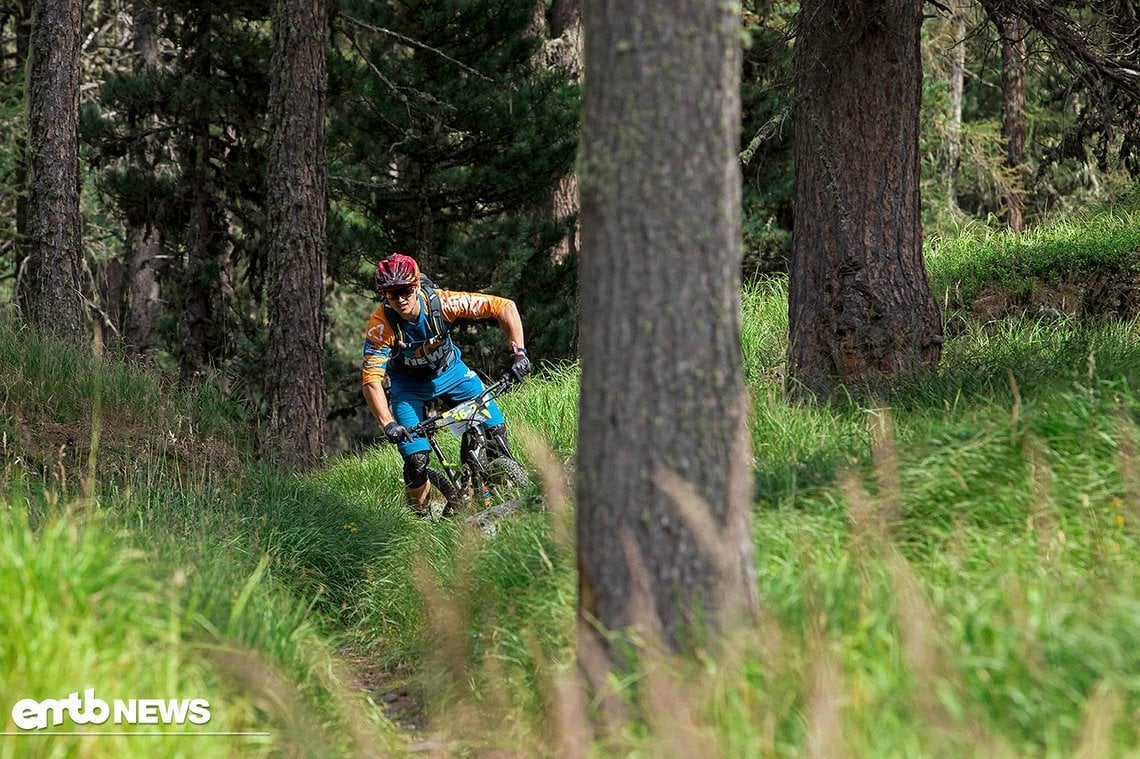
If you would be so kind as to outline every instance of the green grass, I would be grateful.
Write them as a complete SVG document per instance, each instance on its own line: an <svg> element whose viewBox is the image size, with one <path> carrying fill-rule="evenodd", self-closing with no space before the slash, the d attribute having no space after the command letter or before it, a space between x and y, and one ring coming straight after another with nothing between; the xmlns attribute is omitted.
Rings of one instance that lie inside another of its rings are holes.
<svg viewBox="0 0 1140 759"><path fill-rule="evenodd" d="M0 598L0 665L0 700L57 696L88 686L118 696L206 697L218 707L211 729L269 731L269 739L122 738L95 748L88 738L3 739L0 755L156 755L243 754L371 755L398 749L400 739L353 687L345 659L421 696L431 743L457 755L501 748L528 755L557 755L582 742L597 756L685 754L736 756L1134 756L1140 753L1140 352L1136 318L1053 307L1041 297L1090 293L1080 278L1134 272L1140 252L1140 219L1121 212L1054 224L1017 237L974 227L928 246L931 277L951 327L939 370L876 401L840 397L827 405L790 402L783 391L788 296L779 277L752 284L743 296L745 373L751 391L755 543L761 617L694 661L677 661L645 645L639 674L611 684L641 715L608 727L574 667L576 582L572 509L552 493L489 536L415 518L401 503L400 461L389 445L338 459L309 477L283 477L249 457L240 413L213 390L185 399L149 376L107 361L91 366L12 327L0 327L0 417L5 467L0 496L0 581L13 591ZM578 373L568 366L548 369L501 401L522 456L548 479L569 484L576 441ZM890 516L883 531L857 507ZM996 296L1002 307L981 313L975 301Z"/></svg>
<svg viewBox="0 0 1140 759"><path fill-rule="evenodd" d="M307 496L307 482L258 469L242 449L241 419L233 406L207 385L192 397L173 392L152 375L111 361L85 359L6 323L0 325L4 470L0 482L0 580L7 590L0 599L0 698L9 732L11 707L22 698L59 699L92 687L102 699L208 699L212 718L206 726L158 726L161 736L0 736L0 756L220 756L369 754L387 751L398 743L390 727L361 693L339 654L346 638L330 614L320 614L321 582L348 581L337 557L320 556L313 545L297 548L307 528L302 519L280 514L291 503L303 503L313 512L340 508L339 502ZM307 566L328 576L311 582L297 580ZM202 737L195 730L268 735Z"/></svg>
<svg viewBox="0 0 1140 759"><path fill-rule="evenodd" d="M705 756L800 755L813 745L832 755L903 756L1122 756L1140 753L1140 570L1140 471L1137 460L1140 360L1136 320L1009 312L984 323L970 323L948 341L940 371L873 403L843 398L823 406L788 402L782 390L787 304L783 282L773 278L754 285L744 299L745 368L754 401L752 431L757 507L754 513L761 619L700 667L664 658L643 672L659 699L640 698L646 720L594 737L598 753L665 753L694 740ZM444 599L465 622L463 668L439 656L417 662L427 683L448 682L437 723L445 730L457 703L455 680L480 718L468 732L454 725L448 732L478 744L509 740L535 754L560 746L550 722L574 711L579 684L565 668L573 656L574 560L550 521L530 516L483 544L455 593ZM1140 221L1112 215L1014 237L971 232L966 240L933 244L934 287L981 293L989 287L1022 287L1094 264L1119 271L1133 264ZM866 528L853 529L842 473L852 472L875 509L898 508L888 537L865 537ZM578 390L572 373L534 391L552 409L571 403ZM876 455L874 422L889 414L894 433ZM526 422L541 430L546 424L527 413ZM622 693L645 692L622 682Z"/></svg>

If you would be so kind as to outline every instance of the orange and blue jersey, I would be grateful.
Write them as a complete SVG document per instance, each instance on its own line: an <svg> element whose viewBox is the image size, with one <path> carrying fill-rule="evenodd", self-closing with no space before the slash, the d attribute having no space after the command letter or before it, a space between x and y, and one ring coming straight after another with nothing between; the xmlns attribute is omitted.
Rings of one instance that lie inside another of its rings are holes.
<svg viewBox="0 0 1140 759"><path fill-rule="evenodd" d="M381 382L387 374L390 380L389 399L393 416L400 425L411 428L423 420L427 401L443 397L451 406L477 396L485 389L478 376L463 363L459 349L446 334L440 336L432 322L428 298L421 287L419 316L415 323L400 319L382 305L374 311L365 333L362 378L364 384ZM510 302L505 298L484 294L438 290L441 318L449 324L459 320L495 319ZM429 444L421 437L397 445L402 456L428 450ZM488 428L503 424L504 420L498 405L492 400L488 407L489 414L485 424Z"/></svg>
<svg viewBox="0 0 1140 759"><path fill-rule="evenodd" d="M460 359L461 354L448 335L439 335L430 323L430 309L426 293L421 289L417 296L420 300L420 316L415 323L399 319L397 325L391 322L392 313L383 303L374 311L365 332L362 369L362 384L381 382L390 369L396 374L404 373L411 374L423 369L432 369L436 372L441 372ZM487 294L440 290L436 290L440 299L442 318L448 324L461 320L495 319L511 301L504 298Z"/></svg>

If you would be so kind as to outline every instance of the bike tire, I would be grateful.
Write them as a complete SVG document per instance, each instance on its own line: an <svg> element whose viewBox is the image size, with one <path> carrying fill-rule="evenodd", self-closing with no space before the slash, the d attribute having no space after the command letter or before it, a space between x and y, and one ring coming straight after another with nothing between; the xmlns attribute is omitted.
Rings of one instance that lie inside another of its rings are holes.
<svg viewBox="0 0 1140 759"><path fill-rule="evenodd" d="M447 515L453 513L462 505L462 501L458 493L448 478L443 473L428 467L427 472L428 479L432 486L433 490L437 491L444 499L443 510L443 515Z"/></svg>
<svg viewBox="0 0 1140 759"><path fill-rule="evenodd" d="M498 487L519 490L523 490L529 488L531 484L531 478L524 468L515 460L507 456L500 456L489 463L487 470L492 480Z"/></svg>

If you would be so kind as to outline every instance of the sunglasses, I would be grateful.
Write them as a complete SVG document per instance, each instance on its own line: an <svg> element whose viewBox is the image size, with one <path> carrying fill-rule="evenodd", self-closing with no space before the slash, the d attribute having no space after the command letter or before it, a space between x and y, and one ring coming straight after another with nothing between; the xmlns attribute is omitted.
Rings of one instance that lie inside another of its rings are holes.
<svg viewBox="0 0 1140 759"><path fill-rule="evenodd" d="M395 300L396 299L405 298L415 293L416 285L410 285L405 287L385 291L385 296L389 299Z"/></svg>

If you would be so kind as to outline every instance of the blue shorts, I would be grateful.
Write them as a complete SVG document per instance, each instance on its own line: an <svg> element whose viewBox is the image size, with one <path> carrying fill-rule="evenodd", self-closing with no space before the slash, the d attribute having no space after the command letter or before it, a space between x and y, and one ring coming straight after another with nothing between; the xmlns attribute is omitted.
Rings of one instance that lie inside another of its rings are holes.
<svg viewBox="0 0 1140 759"><path fill-rule="evenodd" d="M435 398L442 398L449 406L454 405L478 396L484 391L485 385L475 372L467 367L463 360L456 360L452 365L432 379L414 379L400 376L395 372L390 373L389 401L394 417L400 425L411 428L425 419L425 404ZM426 438L418 437L409 442L399 443L397 447L402 457L431 450ZM487 407L491 417L484 424L489 428L504 424L504 418L496 402L492 400Z"/></svg>

